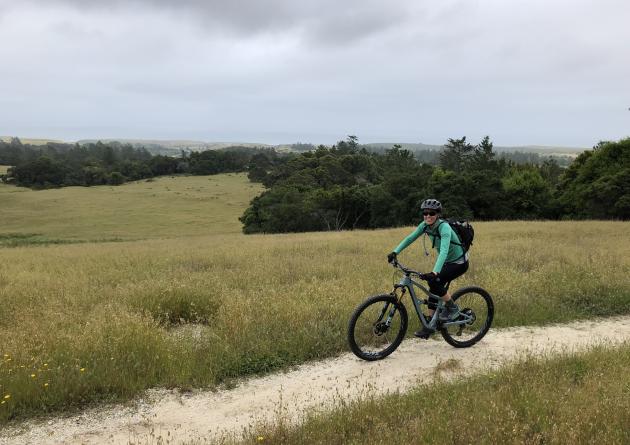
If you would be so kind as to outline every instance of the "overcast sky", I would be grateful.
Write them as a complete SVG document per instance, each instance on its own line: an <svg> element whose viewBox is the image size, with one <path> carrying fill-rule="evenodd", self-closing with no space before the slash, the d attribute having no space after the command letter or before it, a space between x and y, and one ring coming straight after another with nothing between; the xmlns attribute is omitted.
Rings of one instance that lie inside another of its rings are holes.
<svg viewBox="0 0 630 445"><path fill-rule="evenodd" d="M340 0L0 0L0 135L55 138L71 141L86 138L180 139L276 143L308 142L332 143L354 133L363 143L382 141L444 143L447 138L465 136L474 143L488 134L496 145L553 145L590 147L602 139L614 140L630 135L630 0L513 1L497 0Z"/></svg>

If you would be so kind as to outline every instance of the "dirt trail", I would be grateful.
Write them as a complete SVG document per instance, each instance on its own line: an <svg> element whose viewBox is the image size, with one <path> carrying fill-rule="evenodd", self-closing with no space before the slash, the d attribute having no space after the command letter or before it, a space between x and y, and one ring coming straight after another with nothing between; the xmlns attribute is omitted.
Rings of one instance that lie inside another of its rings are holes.
<svg viewBox="0 0 630 445"><path fill-rule="evenodd" d="M467 349L456 349L441 341L427 341L407 338L396 352L386 359L378 362L363 362L349 353L334 359L303 365L291 371L244 381L234 389L213 392L203 391L181 394L175 391L157 390L149 391L140 399L131 404L90 410L79 415L25 423L0 432L0 444L61 444L159 443L160 437L173 443L194 439L210 440L223 433L238 432L258 421L273 420L280 410L292 419L299 419L306 410L317 408L324 408L341 399L348 400L369 392L375 394L398 390L404 391L418 383L432 380L448 360L457 360L457 371L468 374L497 367L526 353L541 354L575 350L602 343L615 344L630 340L630 316L538 328L521 327L491 331L478 345Z"/></svg>

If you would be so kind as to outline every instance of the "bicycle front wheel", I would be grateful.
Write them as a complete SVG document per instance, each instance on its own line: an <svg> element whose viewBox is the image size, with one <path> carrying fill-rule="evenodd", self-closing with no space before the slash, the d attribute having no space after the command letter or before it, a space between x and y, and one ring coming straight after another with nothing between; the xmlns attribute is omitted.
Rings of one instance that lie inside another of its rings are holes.
<svg viewBox="0 0 630 445"><path fill-rule="evenodd" d="M480 287L472 286L460 289L453 293L452 298L459 308L460 312L460 320L467 319L466 323L444 327L441 329L441 333L446 342L455 347L461 348L472 346L483 338L490 328L494 314L494 307L492 299L489 293Z"/></svg>
<svg viewBox="0 0 630 445"><path fill-rule="evenodd" d="M348 329L348 342L353 353L363 360L371 361L383 359L394 351L401 343L407 330L408 318L405 306L397 301L395 297L389 294L383 294L370 297L356 308L350 319Z"/></svg>

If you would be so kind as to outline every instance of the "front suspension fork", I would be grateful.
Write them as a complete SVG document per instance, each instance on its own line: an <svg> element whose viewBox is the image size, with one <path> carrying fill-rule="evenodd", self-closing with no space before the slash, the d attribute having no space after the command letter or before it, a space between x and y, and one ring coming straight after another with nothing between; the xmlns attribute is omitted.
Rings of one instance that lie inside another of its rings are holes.
<svg viewBox="0 0 630 445"><path fill-rule="evenodd" d="M401 304L401 301L407 289L403 286L395 286L394 290L392 291L391 295L396 298L398 304ZM396 311L396 305L392 305L392 306L384 323L387 327L391 327L391 323ZM388 305L387 304L383 307L383 311L379 320L384 316L386 310ZM400 289L400 293L397 292L398 289Z"/></svg>

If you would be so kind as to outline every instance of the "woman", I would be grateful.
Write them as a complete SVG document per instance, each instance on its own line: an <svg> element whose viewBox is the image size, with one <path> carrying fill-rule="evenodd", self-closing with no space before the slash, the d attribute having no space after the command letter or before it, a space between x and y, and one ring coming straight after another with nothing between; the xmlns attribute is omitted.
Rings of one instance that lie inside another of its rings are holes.
<svg viewBox="0 0 630 445"><path fill-rule="evenodd" d="M435 199L426 199L421 205L423 220L413 233L407 236L388 256L388 262L393 262L397 256L401 252L423 234L427 233L432 242L432 247L437 249L438 256L432 272L424 276L429 284L430 292L442 298L445 302L446 309L440 316L440 321L447 321L455 319L460 312L451 299L446 287L450 281L464 274L468 268L468 255L462 247L460 239L448 223L440 218L442 207L441 203ZM415 332L415 336L427 339L434 332L424 327L419 331ZM429 315L433 315L436 308L437 299L429 297Z"/></svg>

